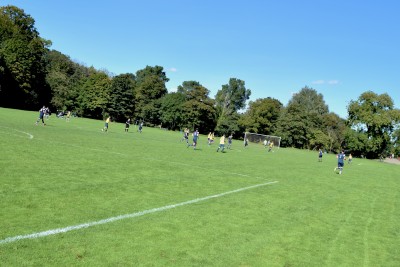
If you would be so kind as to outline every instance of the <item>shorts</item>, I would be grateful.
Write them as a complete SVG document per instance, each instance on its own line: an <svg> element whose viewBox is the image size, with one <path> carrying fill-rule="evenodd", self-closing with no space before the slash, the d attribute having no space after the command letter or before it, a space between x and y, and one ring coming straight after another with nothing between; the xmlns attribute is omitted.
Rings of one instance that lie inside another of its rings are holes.
<svg viewBox="0 0 400 267"><path fill-rule="evenodd" d="M108 128L108 123L105 123L105 128Z"/></svg>
<svg viewBox="0 0 400 267"><path fill-rule="evenodd" d="M338 167L340 168L344 166L344 163L342 162L338 162Z"/></svg>

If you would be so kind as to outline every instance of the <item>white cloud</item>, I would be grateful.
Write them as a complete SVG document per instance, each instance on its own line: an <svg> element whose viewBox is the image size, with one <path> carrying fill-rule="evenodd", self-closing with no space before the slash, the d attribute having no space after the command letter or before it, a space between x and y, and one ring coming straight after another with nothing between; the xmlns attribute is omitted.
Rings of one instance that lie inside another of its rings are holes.
<svg viewBox="0 0 400 267"><path fill-rule="evenodd" d="M339 81L337 80L332 80L328 81L328 84L333 85L335 85L339 83Z"/></svg>
<svg viewBox="0 0 400 267"><path fill-rule="evenodd" d="M168 69L168 70L172 72L177 72L177 69L173 67Z"/></svg>
<svg viewBox="0 0 400 267"><path fill-rule="evenodd" d="M317 81L313 81L312 84L323 84L326 82L323 80L315 80Z"/></svg>

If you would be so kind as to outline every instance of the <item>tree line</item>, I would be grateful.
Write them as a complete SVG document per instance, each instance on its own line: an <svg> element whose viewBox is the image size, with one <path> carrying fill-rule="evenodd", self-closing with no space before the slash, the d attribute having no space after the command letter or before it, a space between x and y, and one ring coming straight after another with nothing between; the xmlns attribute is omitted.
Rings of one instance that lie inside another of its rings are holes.
<svg viewBox="0 0 400 267"><path fill-rule="evenodd" d="M292 96L287 105L283 105L279 100L269 97L257 99L247 104L252 91L245 86L245 81L237 78L230 78L217 92L214 98L210 96L210 90L197 81L188 80L179 85L176 92L168 92L166 84L169 80L162 66L148 66L133 73L114 75L105 70L99 70L76 62L62 52L50 49L52 42L41 37L34 24L34 19L17 6L2 6L0 10L0 107L36 110L44 104L49 105L52 110L68 110L87 118L102 119L106 116L111 116L114 121L125 122L127 118L144 121L147 125L179 130L187 127L193 130L197 128L203 133L214 132L218 135L234 133L235 137L242 137L244 132L248 131L261 134L274 135L282 137L281 146L308 149L323 149L334 152L344 148L357 156L375 158L389 154L400 154L400 110L395 108L392 98L387 94L377 94L371 91L363 92L358 99L349 103L347 121L330 111L321 94L314 89L306 86Z"/></svg>

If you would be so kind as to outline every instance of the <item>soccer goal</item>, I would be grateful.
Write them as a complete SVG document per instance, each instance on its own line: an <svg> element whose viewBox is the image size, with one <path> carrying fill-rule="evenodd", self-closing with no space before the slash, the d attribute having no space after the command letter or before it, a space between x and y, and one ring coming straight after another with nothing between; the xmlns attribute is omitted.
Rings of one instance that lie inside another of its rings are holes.
<svg viewBox="0 0 400 267"><path fill-rule="evenodd" d="M273 142L274 146L279 148L280 147L281 137L269 135L258 134L254 133L246 132L245 135L245 139L247 138L249 142L261 144L264 144L264 140L271 142Z"/></svg>

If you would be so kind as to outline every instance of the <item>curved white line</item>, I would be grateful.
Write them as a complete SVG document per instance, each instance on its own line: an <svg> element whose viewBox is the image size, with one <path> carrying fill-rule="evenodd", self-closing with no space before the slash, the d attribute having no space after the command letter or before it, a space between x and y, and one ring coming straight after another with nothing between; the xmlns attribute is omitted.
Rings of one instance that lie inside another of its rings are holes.
<svg viewBox="0 0 400 267"><path fill-rule="evenodd" d="M0 126L2 128L4 128L16 131L17 132L22 133L26 135L28 135L29 139L33 139L34 136L32 134L22 131L21 131L17 129L4 126ZM13 134L12 135L20 137L24 137L26 136L22 136ZM5 133L7 132L2 132Z"/></svg>

